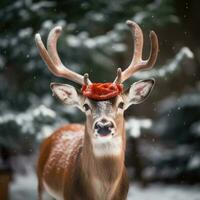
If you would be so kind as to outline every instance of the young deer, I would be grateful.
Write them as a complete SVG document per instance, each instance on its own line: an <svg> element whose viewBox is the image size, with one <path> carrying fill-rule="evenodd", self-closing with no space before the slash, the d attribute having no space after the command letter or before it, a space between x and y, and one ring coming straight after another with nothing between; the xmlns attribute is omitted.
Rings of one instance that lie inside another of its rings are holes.
<svg viewBox="0 0 200 200"><path fill-rule="evenodd" d="M39 199L42 200L42 192L45 191L58 200L123 200L127 199L128 187L128 182L124 162L126 143L126 137L123 112L132 104L138 104L144 101L150 93L153 87L155 81L151 79L135 82L129 89L124 91L112 98L103 100L94 100L80 93L71 85L55 83L51 83L51 90L60 100L66 104L76 106L86 114L86 121L84 126L79 124L70 124L58 129L42 143L39 158L37 170L38 180ZM47 65L50 71L56 76L65 78L85 86L93 85L88 77L88 74L80 75L66 68L62 63L58 55L56 47L57 41L60 35L62 28L58 26L52 29L48 37L47 46L46 50L39 34L36 34L35 39L41 56ZM158 51L158 40L156 35L152 30L150 34L151 44L151 51L148 60L142 60L143 38L143 33L139 26L133 21L126 21L133 34L134 38L134 53L131 63L126 70L123 71L118 67L116 80L111 84L116 85L120 85L135 73L141 69L151 68L156 62Z"/></svg>

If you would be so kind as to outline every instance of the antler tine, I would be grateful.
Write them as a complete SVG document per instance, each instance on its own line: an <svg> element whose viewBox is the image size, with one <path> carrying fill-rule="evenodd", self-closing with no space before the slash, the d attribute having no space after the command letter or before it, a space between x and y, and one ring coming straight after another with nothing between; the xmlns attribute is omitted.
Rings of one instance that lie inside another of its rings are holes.
<svg viewBox="0 0 200 200"><path fill-rule="evenodd" d="M140 62L142 56L143 40L143 35L142 31L138 25L135 22L128 20L127 19L126 23L129 27L130 28L132 33L134 37L134 50L131 63L128 68L124 71L120 73L120 78L118 77L119 73L117 71L117 76L115 80L114 79L114 83L122 83L127 79L129 78L128 76L131 72L132 71L135 64L136 63ZM120 82L119 81L120 79Z"/></svg>
<svg viewBox="0 0 200 200"><path fill-rule="evenodd" d="M91 84L91 82L90 82L88 73L85 73L84 76L84 84L87 85Z"/></svg>
<svg viewBox="0 0 200 200"><path fill-rule="evenodd" d="M130 28L134 38L134 50L132 59L131 63L128 68L132 66L134 66L134 64L140 62L142 58L143 42L143 33L140 27L139 26L139 25L132 21L128 20L126 21L128 22L126 22L129 27Z"/></svg>
<svg viewBox="0 0 200 200"><path fill-rule="evenodd" d="M57 26L53 28L50 32L48 36L47 43L47 49L50 56L55 64L55 65L59 66L63 66L63 65L58 55L57 50L57 46L56 48L58 38L60 37L62 31L62 27L61 26Z"/></svg>
<svg viewBox="0 0 200 200"><path fill-rule="evenodd" d="M117 71L117 76L115 80L114 79L114 83L120 84L121 82L122 75L122 71L121 68L118 68Z"/></svg>
<svg viewBox="0 0 200 200"><path fill-rule="evenodd" d="M158 43L158 39L155 33L156 32L151 31L150 33L151 45L151 49L149 58L147 60L143 60L142 58L143 40L143 34L141 29L135 22L128 20L127 23L131 30L133 34L134 38L134 50L133 57L131 63L126 70L122 72L121 77L121 84L136 72L142 69L152 68L156 61L158 53L158 48L159 50ZM116 77L115 81L117 79Z"/></svg>
<svg viewBox="0 0 200 200"><path fill-rule="evenodd" d="M66 68L62 63L58 55L56 45L57 45L57 41L61 33L63 27L57 26L50 31L47 42L47 50L45 47L41 39L40 34L36 34L35 39L35 40L41 56L47 65L50 71L56 76L66 78L70 80L78 83L82 85L83 83L84 85L84 77L81 75ZM91 82L88 78L88 83L92 83Z"/></svg>
<svg viewBox="0 0 200 200"><path fill-rule="evenodd" d="M145 64L151 68L153 67L157 59L159 49L158 40L156 33L153 31L151 31L150 34L151 46L150 55L148 59Z"/></svg>
<svg viewBox="0 0 200 200"><path fill-rule="evenodd" d="M40 56L41 56L48 67L51 72L52 67L53 68L54 68L54 64L47 51L41 39L41 37L39 33L38 32L35 36L35 38L36 44L39 50ZM53 71L52 73L54 73Z"/></svg>

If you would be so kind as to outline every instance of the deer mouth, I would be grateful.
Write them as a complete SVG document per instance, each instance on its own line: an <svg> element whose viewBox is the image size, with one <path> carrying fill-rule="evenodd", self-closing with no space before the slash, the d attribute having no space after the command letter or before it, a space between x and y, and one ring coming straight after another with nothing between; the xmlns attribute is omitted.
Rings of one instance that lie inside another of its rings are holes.
<svg viewBox="0 0 200 200"><path fill-rule="evenodd" d="M113 132L111 127L103 127L99 129L97 129L96 133L101 137L105 137L109 135L113 135Z"/></svg>
<svg viewBox="0 0 200 200"><path fill-rule="evenodd" d="M107 137L105 136L111 135L112 131L113 130L109 127L103 127L97 130L97 134L102 137Z"/></svg>

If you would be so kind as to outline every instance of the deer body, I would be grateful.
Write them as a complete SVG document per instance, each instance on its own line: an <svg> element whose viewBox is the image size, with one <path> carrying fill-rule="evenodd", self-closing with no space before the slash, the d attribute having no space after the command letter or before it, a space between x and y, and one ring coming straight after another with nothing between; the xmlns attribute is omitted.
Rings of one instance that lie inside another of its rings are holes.
<svg viewBox="0 0 200 200"><path fill-rule="evenodd" d="M128 191L128 181L124 164L126 141L126 137L124 123L124 111L131 105L143 102L150 93L153 87L155 81L151 79L135 82L129 89L122 91L121 87L122 83L138 70L152 67L157 57L158 49L158 42L155 33L151 31L151 54L147 60L142 60L143 36L140 27L132 21L127 21L135 37L135 41L134 46L135 48L132 61L129 67L122 72L119 67L116 78L113 83L109 83L113 91L108 91L109 98L104 94L99 97L99 89L96 96L91 95L92 88L98 84L92 84L88 77L88 73L82 76L64 67L57 53L56 47L56 43L61 31L61 27L54 27L49 35L46 49L38 33L35 39L41 55L51 72L57 76L66 78L84 85L86 92L82 94L77 91L73 86L65 84L52 83L51 87L53 94L65 104L72 105L77 107L86 114L86 121L84 126L79 124L70 124L58 129L42 143L39 158L37 170L38 182L39 200L42 200L42 192L46 191L53 197L58 200L126 200Z"/></svg>
<svg viewBox="0 0 200 200"><path fill-rule="evenodd" d="M121 150L120 154L117 156L107 156L99 158L97 157L91 152L93 147L89 141L85 138L84 127L78 124L70 124L63 127L56 131L48 138L42 144L40 156L38 164L38 177L43 177L40 181L41 186L55 198L60 199L71 199L69 200L84 199L92 200L96 199L107 200L117 199L121 200L126 199L128 188L128 184L124 164L124 151Z"/></svg>

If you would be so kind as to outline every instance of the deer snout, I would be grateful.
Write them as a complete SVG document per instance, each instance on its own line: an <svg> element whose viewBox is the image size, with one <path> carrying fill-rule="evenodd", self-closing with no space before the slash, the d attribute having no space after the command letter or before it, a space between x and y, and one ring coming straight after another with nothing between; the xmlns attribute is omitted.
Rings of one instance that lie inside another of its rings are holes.
<svg viewBox="0 0 200 200"><path fill-rule="evenodd" d="M106 136L112 133L112 128L113 130L114 126L113 122L104 118L96 122L94 128L96 131L96 133L100 135L101 136Z"/></svg>

